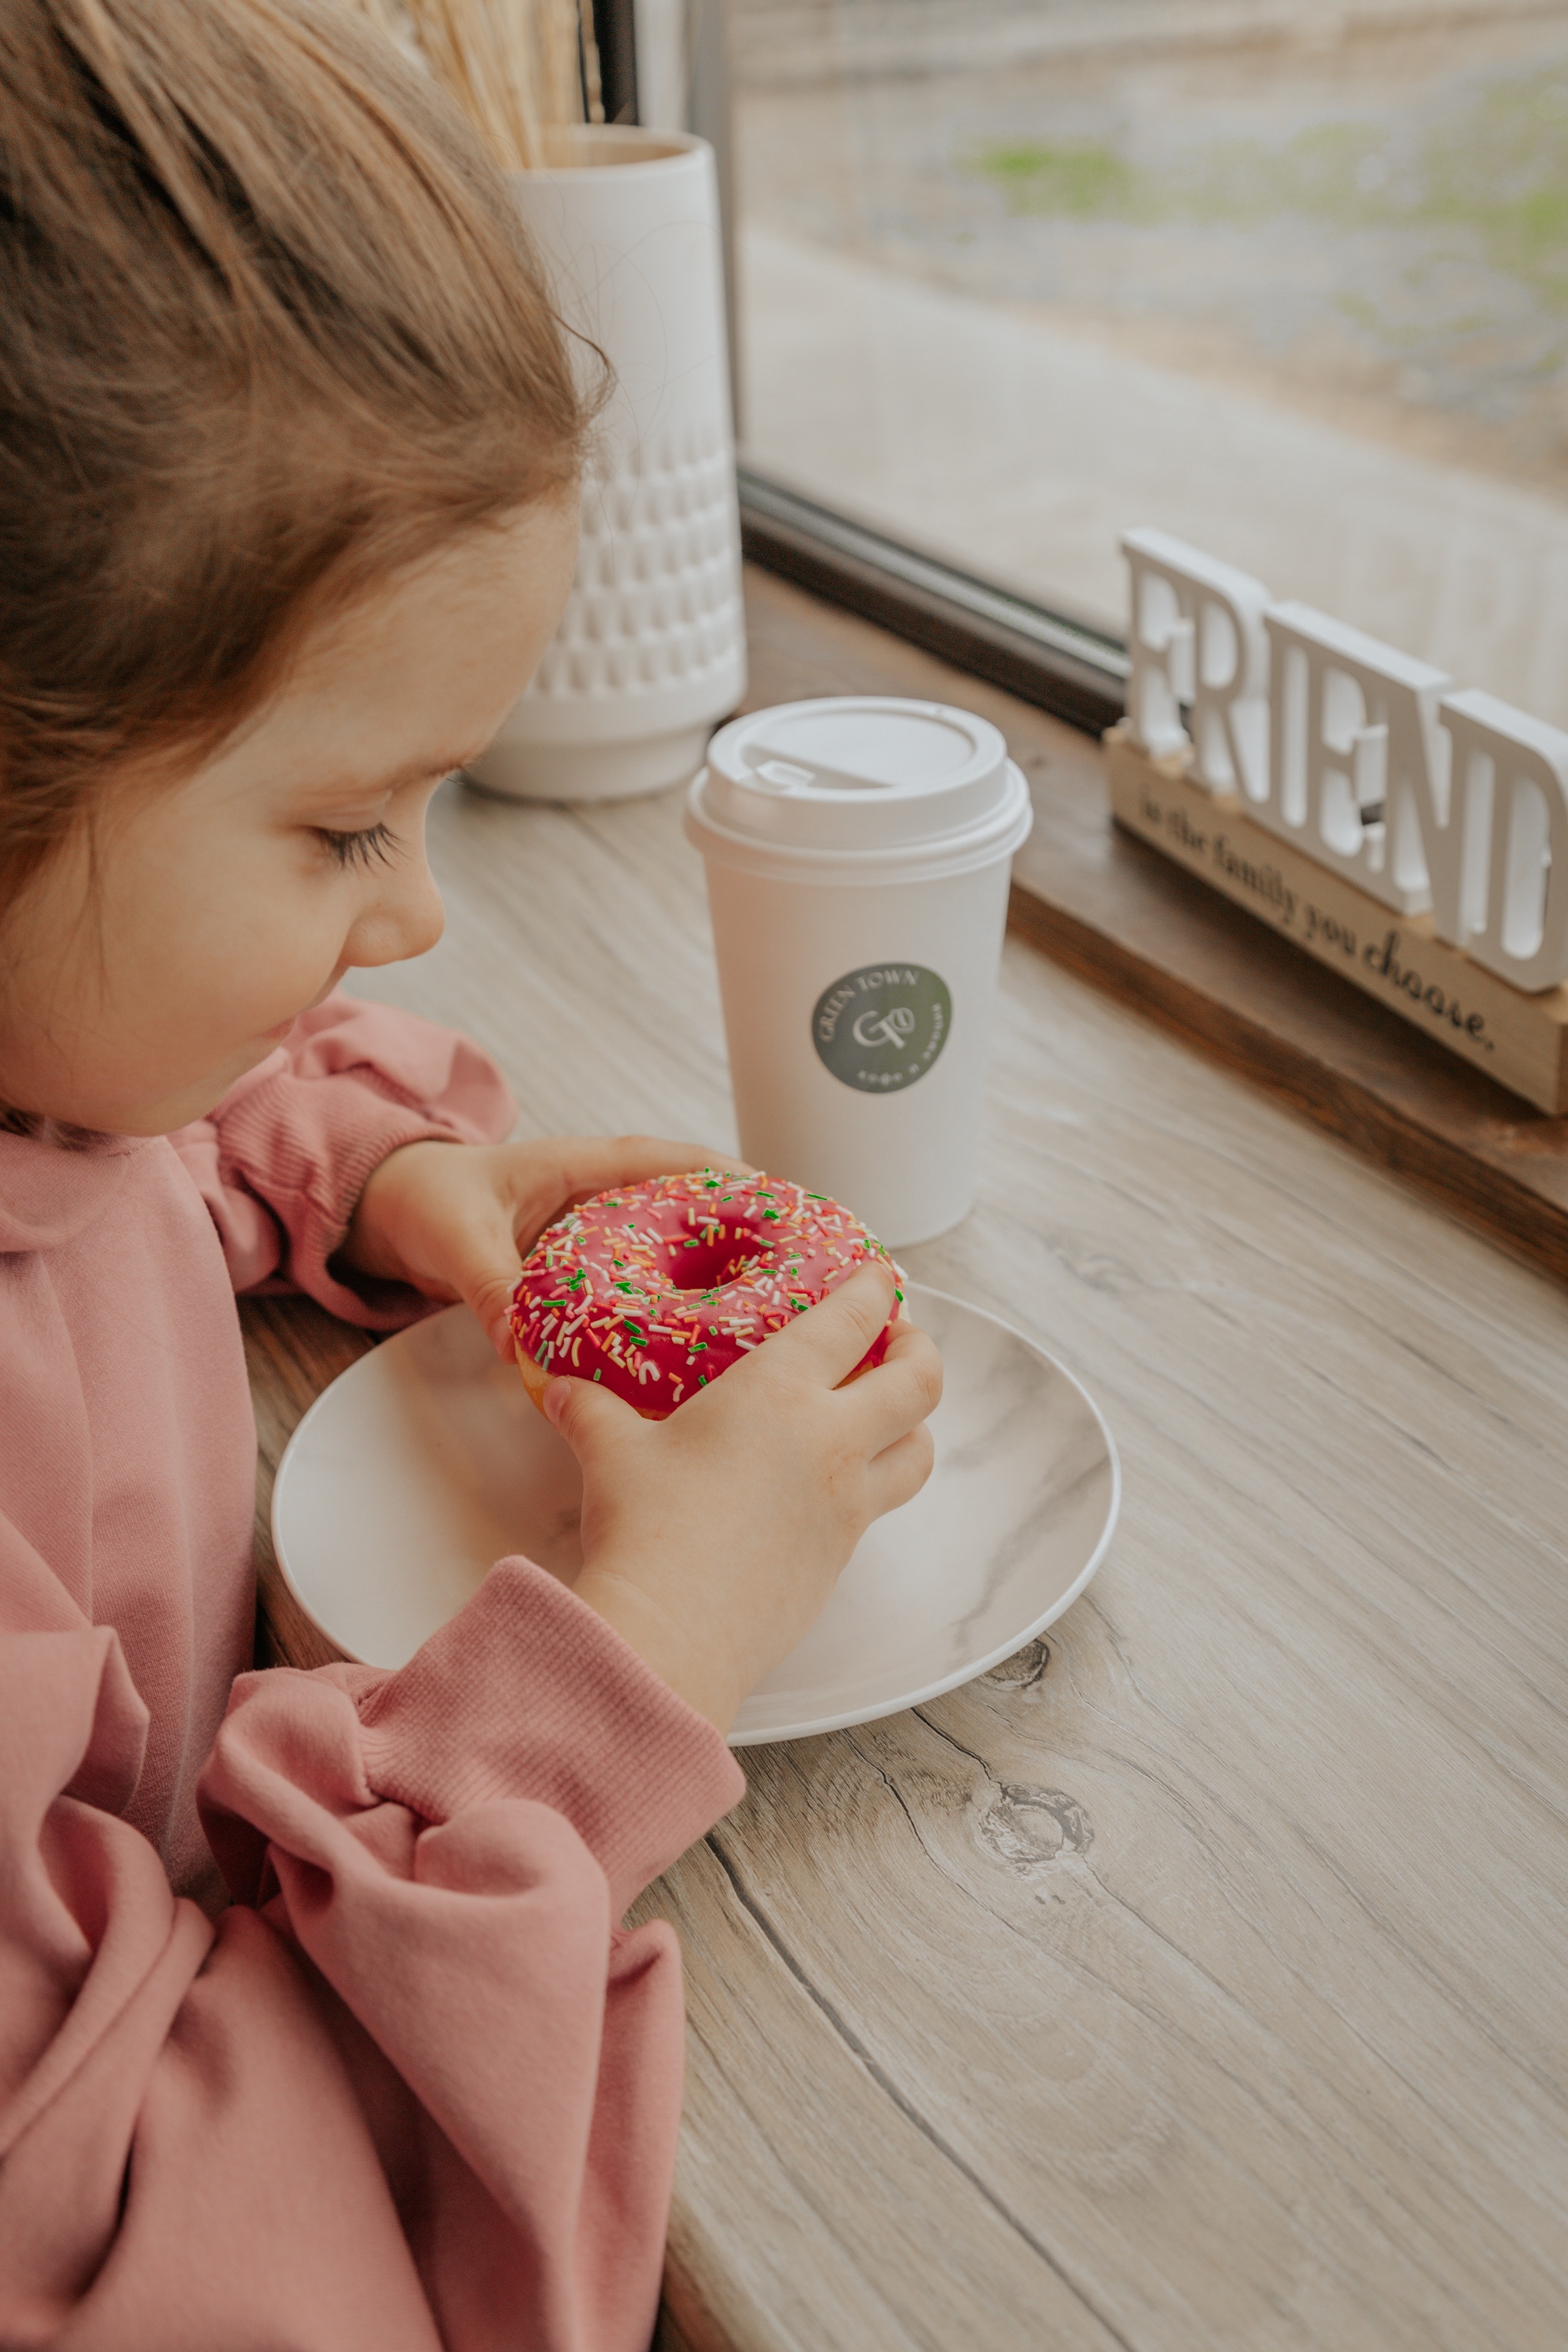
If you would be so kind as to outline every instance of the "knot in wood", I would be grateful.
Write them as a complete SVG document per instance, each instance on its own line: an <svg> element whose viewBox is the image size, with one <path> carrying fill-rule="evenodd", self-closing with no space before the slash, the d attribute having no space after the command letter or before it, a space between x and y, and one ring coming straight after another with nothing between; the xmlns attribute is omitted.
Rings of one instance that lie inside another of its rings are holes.
<svg viewBox="0 0 1568 2352"><path fill-rule="evenodd" d="M1081 1854L1092 1843L1092 1826L1084 1810L1064 1791L1003 1783L975 1827L980 1848L1000 1864L1026 1875L1054 1864L1063 1853Z"/></svg>
<svg viewBox="0 0 1568 2352"><path fill-rule="evenodd" d="M994 1685L1022 1691L1031 1691L1040 1682L1049 1668L1051 1654L1049 1645L1043 1639L1036 1638L989 1671L982 1679Z"/></svg>

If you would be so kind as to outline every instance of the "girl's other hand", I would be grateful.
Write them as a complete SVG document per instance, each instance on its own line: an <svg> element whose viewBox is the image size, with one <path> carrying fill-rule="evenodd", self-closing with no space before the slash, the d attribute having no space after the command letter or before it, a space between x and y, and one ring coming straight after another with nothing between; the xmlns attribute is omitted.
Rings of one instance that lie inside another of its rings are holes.
<svg viewBox="0 0 1568 2352"><path fill-rule="evenodd" d="M930 1337L907 1321L896 1327L882 1365L841 1386L895 1310L894 1281L884 1266L869 1265L660 1423L646 1420L605 1387L575 1378L556 1378L545 1391L545 1412L576 1452L583 1473L583 1567L574 1589L697 1711L726 1733L743 1698L814 1622L866 1526L916 1495L930 1473L934 1445L925 1423L942 1393L941 1360Z"/></svg>
<svg viewBox="0 0 1568 2352"><path fill-rule="evenodd" d="M641 1136L612 1138L557 1138L486 1147L428 1139L405 1145L390 1154L366 1181L336 1260L353 1273L408 1284L433 1299L463 1300L473 1309L500 1355L510 1362L514 1349L506 1312L523 1259L545 1227L573 1203L605 1190L707 1166L735 1173L752 1173L738 1160L695 1145Z"/></svg>

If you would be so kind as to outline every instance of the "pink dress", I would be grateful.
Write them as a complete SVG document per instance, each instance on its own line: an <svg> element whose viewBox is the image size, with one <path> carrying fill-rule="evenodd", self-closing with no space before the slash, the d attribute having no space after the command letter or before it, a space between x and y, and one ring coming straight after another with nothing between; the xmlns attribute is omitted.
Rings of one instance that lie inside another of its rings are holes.
<svg viewBox="0 0 1568 2352"><path fill-rule="evenodd" d="M524 1559L500 1562L472 1602L400 1671L252 1672L254 1432L232 1289L298 1286L356 1323L389 1328L422 1310L406 1291L366 1300L327 1270L365 1175L396 1146L427 1135L490 1141L507 1131L513 1108L494 1068L464 1041L388 1010L332 998L206 1120L170 1139L100 1139L84 1150L0 1134L0 2344L96 2352L644 2351L653 2324L679 2110L683 2024L678 1949L667 1927L620 1928L627 1905L737 1798L744 1784L726 1745L582 1603Z"/></svg>

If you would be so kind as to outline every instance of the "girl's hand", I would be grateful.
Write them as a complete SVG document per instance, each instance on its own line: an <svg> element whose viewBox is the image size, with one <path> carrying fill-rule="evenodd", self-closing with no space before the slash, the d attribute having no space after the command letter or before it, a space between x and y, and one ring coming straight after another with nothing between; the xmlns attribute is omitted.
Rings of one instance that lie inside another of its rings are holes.
<svg viewBox="0 0 1568 2352"><path fill-rule="evenodd" d="M573 1377L552 1380L545 1392L545 1412L576 1452L583 1473L583 1567L574 1588L678 1694L724 1733L748 1691L793 1648L821 1612L862 1533L874 1518L909 1500L926 1481L934 1455L926 1419L941 1397L941 1361L932 1339L909 1322L897 1326L882 1365L841 1387L895 1309L894 1277L884 1267L870 1265L659 1423L645 1420L609 1389Z"/></svg>
<svg viewBox="0 0 1568 2352"><path fill-rule="evenodd" d="M469 1146L434 1139L408 1144L391 1153L366 1181L337 1259L354 1273L408 1284L431 1298L466 1301L505 1360L514 1354L506 1310L525 1255L544 1228L573 1203L607 1189L710 1166L730 1172L749 1173L742 1162L693 1145L639 1136L615 1138L559 1138L493 1146Z"/></svg>

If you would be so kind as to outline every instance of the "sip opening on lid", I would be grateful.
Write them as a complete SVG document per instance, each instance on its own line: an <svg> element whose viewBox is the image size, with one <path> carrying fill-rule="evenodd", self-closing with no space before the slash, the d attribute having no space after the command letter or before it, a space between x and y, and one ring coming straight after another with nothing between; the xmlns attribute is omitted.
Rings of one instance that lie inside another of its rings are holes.
<svg viewBox="0 0 1568 2352"><path fill-rule="evenodd" d="M716 735L688 801L687 831L706 854L724 858L728 836L735 857L749 865L746 845L764 843L810 860L862 853L850 870L862 877L865 854L922 867L1008 854L1028 832L1030 814L1027 788L998 730L981 718L947 706L870 697L828 698L780 706L732 721Z"/></svg>

